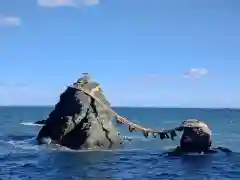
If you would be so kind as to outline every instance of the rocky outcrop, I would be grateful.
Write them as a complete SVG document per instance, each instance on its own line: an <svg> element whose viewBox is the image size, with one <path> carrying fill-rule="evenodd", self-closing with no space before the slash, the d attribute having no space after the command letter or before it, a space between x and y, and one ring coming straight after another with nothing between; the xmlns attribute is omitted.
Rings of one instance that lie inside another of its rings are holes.
<svg viewBox="0 0 240 180"><path fill-rule="evenodd" d="M211 136L211 131L208 126L204 123L200 121L196 120L185 120L180 127L183 129L183 133L180 142L180 146L183 152L197 152L206 151L210 148L212 143Z"/></svg>
<svg viewBox="0 0 240 180"><path fill-rule="evenodd" d="M37 137L38 144L46 143L45 139L50 139L51 143L56 143L67 147L72 149L91 148L111 148L118 147L121 143L121 139L119 134L114 126L111 121L113 117L111 113L92 97L80 89L83 89L89 92L93 92L95 97L101 100L101 102L110 107L110 104L105 97L101 88L99 88L99 83L92 81L88 75L84 75L75 83L67 88L60 96L60 100L55 106L54 110L50 113L46 121L38 122L44 124Z"/></svg>
<svg viewBox="0 0 240 180"><path fill-rule="evenodd" d="M185 120L180 126L175 129L178 131L183 131L183 133L180 142L180 146L178 146L172 151L161 154L163 155L167 154L171 156L181 156L190 153L198 153L211 154L220 152L229 153L233 152L229 149L224 147L212 147L211 132L210 128L204 122L196 120Z"/></svg>
<svg viewBox="0 0 240 180"><path fill-rule="evenodd" d="M204 123L200 121L196 120L186 120L178 127L174 129L177 131L183 131L183 133L180 140L180 146L177 146L174 150L167 152L163 153L162 155L166 154L172 156L179 156L190 153L217 153L216 148L212 149L211 147L212 143L211 136L211 131L208 126Z"/></svg>

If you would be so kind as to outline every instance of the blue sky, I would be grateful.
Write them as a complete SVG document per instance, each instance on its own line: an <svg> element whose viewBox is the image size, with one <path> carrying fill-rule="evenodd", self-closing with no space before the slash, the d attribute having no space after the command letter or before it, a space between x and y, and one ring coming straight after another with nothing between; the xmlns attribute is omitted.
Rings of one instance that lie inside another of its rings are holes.
<svg viewBox="0 0 240 180"><path fill-rule="evenodd" d="M240 10L240 0L181 0L170 0L166 1L160 0L6 0L0 2L0 104L5 105L34 105L55 104L59 96L66 86L74 81L84 72L89 72L95 79L101 83L106 95L113 106L154 106L203 107L240 107L240 86L238 78L240 74Z"/></svg>

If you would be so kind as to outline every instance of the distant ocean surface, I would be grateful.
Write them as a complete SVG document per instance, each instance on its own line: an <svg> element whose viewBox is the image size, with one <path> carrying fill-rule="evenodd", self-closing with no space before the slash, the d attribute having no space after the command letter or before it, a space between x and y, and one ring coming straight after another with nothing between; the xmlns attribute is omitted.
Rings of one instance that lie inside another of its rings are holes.
<svg viewBox="0 0 240 180"><path fill-rule="evenodd" d="M162 157L160 154L177 146L180 135L174 141L170 140L163 140L151 138L146 139L139 133L132 133L128 132L128 127L120 125L117 126L122 134L133 137L133 141L123 149L114 151L104 151L90 152L72 151L65 148L55 147L50 148L45 146L37 147L33 142L40 128L36 126L27 126L19 124L22 122L33 122L43 119L54 107L0 107L0 180L8 179L17 180L23 179L62 180L74 179L85 180L147 180L161 179L166 180L170 179L179 180L216 180L235 179L240 180L240 110L228 109L204 109L170 108L114 108L118 113L127 118L144 126L157 129L175 127L184 120L193 118L201 120L209 124L212 129L214 146L221 146L230 148L235 153L229 154L221 153L213 155L190 155L182 157Z"/></svg>

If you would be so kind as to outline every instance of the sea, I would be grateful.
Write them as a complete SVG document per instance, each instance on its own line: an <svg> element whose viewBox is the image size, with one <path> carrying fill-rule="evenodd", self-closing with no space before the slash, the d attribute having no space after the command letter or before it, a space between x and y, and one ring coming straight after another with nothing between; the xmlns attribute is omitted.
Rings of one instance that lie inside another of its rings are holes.
<svg viewBox="0 0 240 180"><path fill-rule="evenodd" d="M184 120L189 119L197 119L205 122L212 128L213 146L227 147L233 151L232 153L226 153L222 152L210 155L201 155L191 154L179 157L160 156L165 152L169 151L175 148L179 143L180 134L173 140L169 139L163 140L159 138L145 137L139 132L129 132L127 127L123 125L117 125L118 130L123 135L133 139L126 143L122 149L113 150L91 151L76 151L58 146L40 146L36 145L35 140L37 134L41 127L20 124L26 122L34 123L35 121L45 119L54 107L27 107L21 106L17 107L9 106L0 108L0 180L26 180L30 179L55 180L142 180L152 180L157 179L172 180L215 180L240 179L240 110L236 109L209 109L187 108L130 108L124 107L114 108L119 114L134 122L146 127L156 129L166 129L176 127Z"/></svg>

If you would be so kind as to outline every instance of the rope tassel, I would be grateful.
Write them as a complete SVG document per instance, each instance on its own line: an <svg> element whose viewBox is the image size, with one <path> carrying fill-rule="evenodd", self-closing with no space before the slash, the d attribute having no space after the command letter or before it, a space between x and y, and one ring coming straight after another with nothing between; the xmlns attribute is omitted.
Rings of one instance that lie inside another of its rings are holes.
<svg viewBox="0 0 240 180"><path fill-rule="evenodd" d="M160 138L161 140L166 139L165 133L159 133Z"/></svg>
<svg viewBox="0 0 240 180"><path fill-rule="evenodd" d="M170 138L168 134L166 132L165 134L166 138L169 139Z"/></svg>
<svg viewBox="0 0 240 180"><path fill-rule="evenodd" d="M174 137L178 136L177 135L175 131L173 131L175 130L171 131L170 135L171 133L171 139L174 140Z"/></svg>
<svg viewBox="0 0 240 180"><path fill-rule="evenodd" d="M157 137L154 133L152 134L153 138L156 138Z"/></svg>
<svg viewBox="0 0 240 180"><path fill-rule="evenodd" d="M145 138L148 138L149 135L148 132L143 130L142 132Z"/></svg>
<svg viewBox="0 0 240 180"><path fill-rule="evenodd" d="M136 129L130 125L128 126L129 132L137 131L136 130Z"/></svg>

